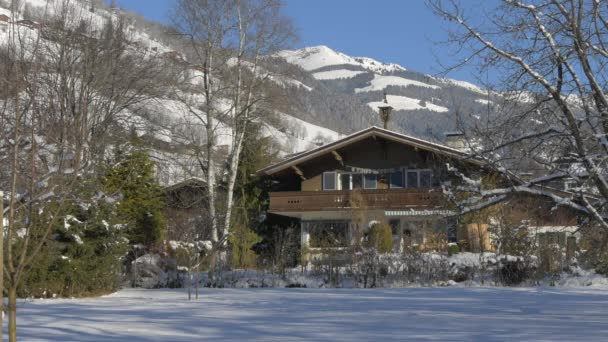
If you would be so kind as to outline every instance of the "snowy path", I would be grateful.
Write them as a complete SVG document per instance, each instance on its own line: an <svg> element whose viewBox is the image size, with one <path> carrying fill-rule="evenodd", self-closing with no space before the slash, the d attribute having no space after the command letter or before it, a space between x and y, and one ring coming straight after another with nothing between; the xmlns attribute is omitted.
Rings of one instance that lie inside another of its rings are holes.
<svg viewBox="0 0 608 342"><path fill-rule="evenodd" d="M307 289L204 289L199 302L188 302L182 290L123 290L112 295L96 299L31 301L22 303L19 308L19 339L23 341L193 341L197 340L324 341L377 341L400 340L479 341L605 341L608 334L608 291L599 289L564 289L415 288L411 289L335 289L329 290Z"/></svg>

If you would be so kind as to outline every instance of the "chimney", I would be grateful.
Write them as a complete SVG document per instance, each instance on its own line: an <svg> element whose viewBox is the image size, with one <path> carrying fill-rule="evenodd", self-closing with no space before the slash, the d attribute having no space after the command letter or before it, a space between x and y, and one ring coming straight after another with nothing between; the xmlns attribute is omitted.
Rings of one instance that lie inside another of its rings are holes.
<svg viewBox="0 0 608 342"><path fill-rule="evenodd" d="M447 146L458 150L462 150L466 149L466 145L465 136L463 132L457 131L453 131L455 132L444 132L444 134L446 138L444 144Z"/></svg>
<svg viewBox="0 0 608 342"><path fill-rule="evenodd" d="M385 93L384 91L384 104L380 106L378 106L380 118L383 123L383 128L387 130L388 122L390 119L393 108L393 107L388 104L386 91Z"/></svg>

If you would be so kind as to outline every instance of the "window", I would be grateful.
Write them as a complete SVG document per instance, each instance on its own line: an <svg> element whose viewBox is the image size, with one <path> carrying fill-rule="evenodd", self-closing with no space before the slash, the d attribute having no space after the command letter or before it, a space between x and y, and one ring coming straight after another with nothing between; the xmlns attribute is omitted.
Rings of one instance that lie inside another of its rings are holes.
<svg viewBox="0 0 608 342"><path fill-rule="evenodd" d="M364 177L364 188L367 189L376 189L377 187L377 176L374 174L365 174Z"/></svg>
<svg viewBox="0 0 608 342"><path fill-rule="evenodd" d="M407 171L407 187L410 188L418 188L418 172L416 171Z"/></svg>
<svg viewBox="0 0 608 342"><path fill-rule="evenodd" d="M389 224L391 227L392 232L393 236L398 235L400 230L400 220L398 219L391 219L390 221L389 219Z"/></svg>
<svg viewBox="0 0 608 342"><path fill-rule="evenodd" d="M577 186L577 182L574 180L568 180L564 182L564 190L566 191L570 191L576 188Z"/></svg>
<svg viewBox="0 0 608 342"><path fill-rule="evenodd" d="M323 173L323 190L337 190L336 187L336 172L327 172Z"/></svg>
<svg viewBox="0 0 608 342"><path fill-rule="evenodd" d="M430 188L432 185L432 170L408 170L406 178L407 188Z"/></svg>
<svg viewBox="0 0 608 342"><path fill-rule="evenodd" d="M350 190L350 174L340 174L341 190Z"/></svg>
<svg viewBox="0 0 608 342"><path fill-rule="evenodd" d="M390 188L403 188L403 180L404 182L403 176L403 172L401 171L395 171L390 174Z"/></svg>
<svg viewBox="0 0 608 342"><path fill-rule="evenodd" d="M359 189L363 188L363 176L360 174L352 174L352 189Z"/></svg>
<svg viewBox="0 0 608 342"><path fill-rule="evenodd" d="M317 248L340 247L347 247L350 245L349 230L349 223L345 221L310 221L305 223L308 228L310 235L310 247Z"/></svg>
<svg viewBox="0 0 608 342"><path fill-rule="evenodd" d="M425 170L419 172L419 187L424 188L430 188L431 186L431 171Z"/></svg>

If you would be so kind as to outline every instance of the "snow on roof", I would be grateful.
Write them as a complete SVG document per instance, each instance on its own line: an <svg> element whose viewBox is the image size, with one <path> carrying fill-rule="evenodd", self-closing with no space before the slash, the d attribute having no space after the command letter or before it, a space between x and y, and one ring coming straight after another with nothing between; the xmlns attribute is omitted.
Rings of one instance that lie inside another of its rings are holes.
<svg viewBox="0 0 608 342"><path fill-rule="evenodd" d="M173 190L187 185L193 184L197 184L200 186L202 186L206 184L206 180L203 179L198 177L191 177L189 178L184 180L170 185L164 188L166 192L167 191Z"/></svg>
<svg viewBox="0 0 608 342"><path fill-rule="evenodd" d="M389 211L385 211L385 216L452 216L456 215L456 211L446 210L415 210L410 210Z"/></svg>

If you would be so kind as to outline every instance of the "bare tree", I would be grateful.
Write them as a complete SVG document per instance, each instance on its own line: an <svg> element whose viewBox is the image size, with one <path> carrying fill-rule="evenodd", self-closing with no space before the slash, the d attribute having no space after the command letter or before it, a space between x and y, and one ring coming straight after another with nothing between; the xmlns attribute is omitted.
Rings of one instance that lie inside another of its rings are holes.
<svg viewBox="0 0 608 342"><path fill-rule="evenodd" d="M463 179L460 189L472 195L458 204L465 213L493 205L516 193L542 197L552 200L556 207L563 206L576 210L603 228L608 229L606 202L608 198L608 183L605 170L608 159L608 99L605 93L607 87L604 69L608 58L606 42L608 7L598 0L531 0L527 1L507 0L474 8L461 6L457 0L429 0L428 4L436 14L451 24L450 41L456 49L456 56L463 58L454 65L474 64L481 72L496 75L495 89L502 91L492 93L499 103L489 104L488 118L466 127L472 157L481 158L508 179L490 190L478 179L464 176L458 169L451 170ZM542 185L567 178L575 183L567 192L550 191ZM522 177L520 171L539 168L538 176Z"/></svg>
<svg viewBox="0 0 608 342"><path fill-rule="evenodd" d="M232 221L233 195L238 173L238 167L248 125L266 112L265 103L268 97L264 84L275 76L263 67L263 57L282 47L293 38L293 30L289 21L281 13L281 2L276 0L233 0L229 1L209 0L202 1L190 0L178 0L175 12L175 26L180 33L189 38L195 72L188 83L188 91L202 95L202 101L188 101L190 105L189 115L205 128L205 137L198 155L201 167L206 171L209 209L214 250L210 259L213 268L218 251L224 247ZM219 135L228 131L230 138L228 158L224 163L217 165L215 159L218 155ZM226 197L218 202L216 174L220 174Z"/></svg>
<svg viewBox="0 0 608 342"><path fill-rule="evenodd" d="M46 5L44 25L28 26L12 23L8 32L8 40L0 44L0 125L2 139L0 143L0 188L7 190L9 198L5 211L8 224L5 242L4 272L9 300L9 336L11 341L16 341L16 314L17 290L29 266L51 237L53 231L64 217L70 204L79 201L78 187L83 177L96 177L112 127L120 129L119 118L132 105L158 95L158 91L166 86L162 63L154 57L132 48L120 22L109 21L99 28L90 12L75 5L71 0ZM15 18L21 9L14 5L12 9Z"/></svg>

